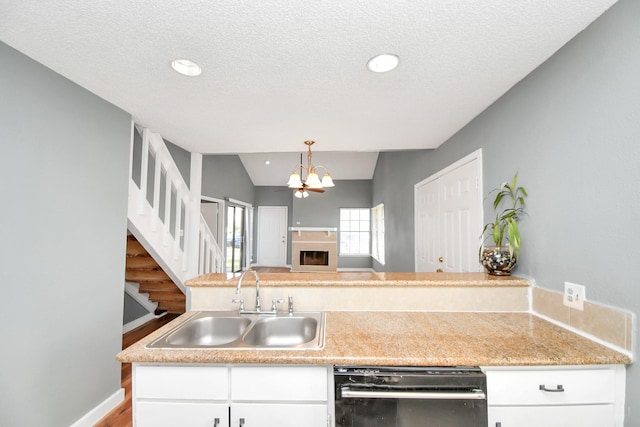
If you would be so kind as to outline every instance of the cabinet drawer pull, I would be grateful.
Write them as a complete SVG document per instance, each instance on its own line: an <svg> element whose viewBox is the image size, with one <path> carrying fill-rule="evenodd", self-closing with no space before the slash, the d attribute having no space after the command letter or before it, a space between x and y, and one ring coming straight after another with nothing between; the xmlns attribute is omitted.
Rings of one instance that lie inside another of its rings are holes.
<svg viewBox="0 0 640 427"><path fill-rule="evenodd" d="M540 384L538 389L547 392L564 392L565 390L563 386L564 385L557 385L555 389L553 389L547 388L544 384Z"/></svg>
<svg viewBox="0 0 640 427"><path fill-rule="evenodd" d="M245 420L244 418L240 418L239 421L239 426L241 427L245 424Z"/></svg>
<svg viewBox="0 0 640 427"><path fill-rule="evenodd" d="M213 427L219 427L220 419L218 418L214 418L214 420Z"/></svg>

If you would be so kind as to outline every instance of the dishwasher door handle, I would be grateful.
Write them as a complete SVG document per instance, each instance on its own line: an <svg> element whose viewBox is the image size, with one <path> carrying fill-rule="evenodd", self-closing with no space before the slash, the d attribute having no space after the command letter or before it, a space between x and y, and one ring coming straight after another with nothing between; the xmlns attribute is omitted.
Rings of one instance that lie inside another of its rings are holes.
<svg viewBox="0 0 640 427"><path fill-rule="evenodd" d="M476 389L464 392L421 391L400 391L394 390L390 391L376 390L353 390L348 387L343 387L341 390L341 397L346 398L384 399L410 399L433 400L486 400L486 395L483 390Z"/></svg>

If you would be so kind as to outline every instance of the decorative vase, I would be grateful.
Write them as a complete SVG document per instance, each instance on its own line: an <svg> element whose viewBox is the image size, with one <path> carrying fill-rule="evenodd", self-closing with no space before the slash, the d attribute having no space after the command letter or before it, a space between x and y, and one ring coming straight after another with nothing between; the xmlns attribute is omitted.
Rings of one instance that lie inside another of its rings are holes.
<svg viewBox="0 0 640 427"><path fill-rule="evenodd" d="M506 276L511 275L510 271L514 268L517 262L515 254L512 256L509 251L508 247L487 246L483 248L480 261L490 275Z"/></svg>

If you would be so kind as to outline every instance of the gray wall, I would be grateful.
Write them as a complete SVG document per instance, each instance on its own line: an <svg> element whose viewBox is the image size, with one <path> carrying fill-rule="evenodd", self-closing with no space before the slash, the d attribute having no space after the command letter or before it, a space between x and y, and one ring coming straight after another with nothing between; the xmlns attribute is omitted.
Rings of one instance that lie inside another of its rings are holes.
<svg viewBox="0 0 640 427"><path fill-rule="evenodd" d="M412 269L401 258L413 258L413 207L412 188L398 188L395 184L409 186L478 148L483 147L485 194L518 171L521 184L529 190L528 207L529 217L522 222L522 254L516 273L533 276L538 286L561 291L565 280L585 285L588 299L630 310L637 314L640 310L640 289L637 285L640 270L638 242L640 238L640 193L637 188L640 181L640 21L640 3L636 0L621 0L593 24L435 152L381 154L374 180L374 204L384 200L386 211L392 203L406 206L408 212L404 215L397 206L387 215L387 270ZM628 368L626 426L640 426L640 369L634 365ZM407 250L400 254L394 233L407 244ZM416 176L416 167L419 162L424 173ZM485 205L485 218L492 212Z"/></svg>
<svg viewBox="0 0 640 427"><path fill-rule="evenodd" d="M120 389L120 367L115 358L121 347L126 234L128 161L131 119L129 115L0 42L0 120L2 203L0 226L2 233L0 280L4 302L0 315L0 333L2 337L0 395L0 426L69 426Z"/></svg>
<svg viewBox="0 0 640 427"><path fill-rule="evenodd" d="M127 293L125 291L124 295L123 316L123 326L142 317L150 313L150 312Z"/></svg>
<svg viewBox="0 0 640 427"><path fill-rule="evenodd" d="M203 155L202 174L202 195L219 199L232 198L254 205L254 186L240 159L237 155Z"/></svg>
<svg viewBox="0 0 640 427"><path fill-rule="evenodd" d="M176 165L183 178L188 186L190 185L190 177L191 157L191 153L176 145L170 142L171 141L164 140L168 150Z"/></svg>

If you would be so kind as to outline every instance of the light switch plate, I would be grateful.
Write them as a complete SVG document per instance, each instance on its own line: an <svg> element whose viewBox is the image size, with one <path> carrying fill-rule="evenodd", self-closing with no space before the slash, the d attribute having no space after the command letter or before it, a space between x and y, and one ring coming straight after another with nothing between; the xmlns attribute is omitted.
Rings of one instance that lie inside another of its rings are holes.
<svg viewBox="0 0 640 427"><path fill-rule="evenodd" d="M564 299L563 297L564 305L566 306L577 309L582 311L584 308L584 302L586 299L586 293L585 286L569 282L565 282L564 287Z"/></svg>

